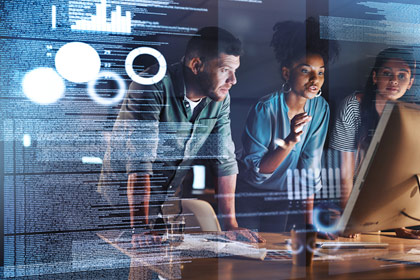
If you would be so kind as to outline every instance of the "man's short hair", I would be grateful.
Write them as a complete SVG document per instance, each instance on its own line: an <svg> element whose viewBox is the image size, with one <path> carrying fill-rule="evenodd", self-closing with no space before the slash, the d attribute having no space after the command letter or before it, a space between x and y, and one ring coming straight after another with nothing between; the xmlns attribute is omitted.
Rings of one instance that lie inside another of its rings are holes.
<svg viewBox="0 0 420 280"><path fill-rule="evenodd" d="M228 55L241 56L243 51L242 48L242 44L240 40L234 36L229 32L221 28L217 27L204 27L197 32L193 38L191 38L187 45L185 55L186 62L195 57L199 57L203 61L210 60L219 56L219 54L224 53Z"/></svg>

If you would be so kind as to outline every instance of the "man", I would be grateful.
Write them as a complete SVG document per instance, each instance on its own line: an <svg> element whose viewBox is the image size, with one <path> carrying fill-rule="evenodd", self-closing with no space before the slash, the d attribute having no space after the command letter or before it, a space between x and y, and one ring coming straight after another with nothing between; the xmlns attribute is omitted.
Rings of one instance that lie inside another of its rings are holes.
<svg viewBox="0 0 420 280"><path fill-rule="evenodd" d="M255 233L238 227L235 215L234 195L238 170L234 152L234 146L231 136L229 113L230 109L229 89L237 82L235 72L240 64L241 42L227 31L216 27L207 27L200 30L188 43L183 62L170 66L164 78L159 82L149 86L141 85L133 82L130 86L127 97L122 107L113 131L124 137L119 137L125 151L126 169L128 175L127 194L130 211L130 223L133 230L133 244L137 245L142 242L144 233L157 232L164 227L166 217L162 213L162 206L176 206L182 180L196 159L207 159L217 177L217 185L219 212L223 229L230 231L228 235L232 240L241 236L253 242L260 240ZM107 156L111 156L117 150L113 147ZM152 67L151 72L157 70Z"/></svg>

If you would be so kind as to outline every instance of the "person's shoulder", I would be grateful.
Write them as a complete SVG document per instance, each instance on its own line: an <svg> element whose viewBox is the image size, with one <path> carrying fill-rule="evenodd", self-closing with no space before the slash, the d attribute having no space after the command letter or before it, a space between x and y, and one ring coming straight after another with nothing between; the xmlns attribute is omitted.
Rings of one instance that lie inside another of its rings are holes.
<svg viewBox="0 0 420 280"><path fill-rule="evenodd" d="M157 87L161 87L166 86L169 84L173 84L184 83L183 72L183 67L182 63L178 62L179 63L175 63L168 66L166 72L164 76L159 82L155 83ZM151 73L157 73L159 65L152 65L154 66L151 66L155 68L151 69Z"/></svg>
<svg viewBox="0 0 420 280"><path fill-rule="evenodd" d="M184 85L183 70L182 63L178 62L167 67L165 75L158 81L154 82L153 84L147 85L139 84L133 81L130 88L142 93L142 94L147 96L151 95L162 99L163 100L172 95L178 96L182 96L184 93ZM146 69L144 73L157 73L159 70L160 64L155 64Z"/></svg>
<svg viewBox="0 0 420 280"><path fill-rule="evenodd" d="M183 75L183 65L181 62L177 62L173 64L172 64L167 67L166 75L164 76L174 77L172 78ZM157 68L156 70L158 70Z"/></svg>
<svg viewBox="0 0 420 280"><path fill-rule="evenodd" d="M354 92L343 99L340 105L338 113L341 118L347 121L351 119L356 120L360 117L360 105L362 97L363 97L363 93L358 92Z"/></svg>
<svg viewBox="0 0 420 280"><path fill-rule="evenodd" d="M262 103L273 102L280 99L280 96L284 93L277 92L279 91L275 91L270 93L266 95L265 95L258 100L259 103Z"/></svg>
<svg viewBox="0 0 420 280"><path fill-rule="evenodd" d="M355 92L345 97L341 103L340 107L340 111L345 114L347 115L350 114L358 114L356 113L360 111L360 105L363 94L359 92Z"/></svg>
<svg viewBox="0 0 420 280"><path fill-rule="evenodd" d="M283 94L276 91L266 95L260 98L256 104L256 105L260 107L263 106L272 106L273 104L277 104L281 102L281 95Z"/></svg>
<svg viewBox="0 0 420 280"><path fill-rule="evenodd" d="M347 106L348 105L356 105L358 106L360 104L363 97L363 93L359 92L353 92L353 93L347 96L343 99L342 104Z"/></svg>
<svg viewBox="0 0 420 280"><path fill-rule="evenodd" d="M262 97L256 102L254 106L254 110L257 112L262 112L260 111L266 112L270 111L270 112L274 110L279 109L281 101L281 93L277 92L273 92L271 93L266 95Z"/></svg>
<svg viewBox="0 0 420 280"><path fill-rule="evenodd" d="M153 83L147 84L145 84L134 81L131 82L130 87L131 90L139 90L137 91L144 90L160 90L163 88L164 84L171 80L171 74L168 66L165 74L160 80ZM149 76L151 72L152 73L158 73L160 65L159 64L155 64L147 68L139 74L139 76L144 77Z"/></svg>
<svg viewBox="0 0 420 280"><path fill-rule="evenodd" d="M181 62L177 62L166 67L166 71L164 76L159 80L150 85L151 86L159 88L171 83L175 84L176 83L181 79L183 83L183 66ZM159 64L154 64L146 69L143 73L148 73L147 75L154 73L158 73L160 71L160 67L163 67ZM146 85L138 85L141 86L148 86Z"/></svg>
<svg viewBox="0 0 420 280"><path fill-rule="evenodd" d="M248 112L248 118L251 118L265 116L271 115L275 113L275 108L278 107L278 94L277 92L273 92L262 97L251 106Z"/></svg>

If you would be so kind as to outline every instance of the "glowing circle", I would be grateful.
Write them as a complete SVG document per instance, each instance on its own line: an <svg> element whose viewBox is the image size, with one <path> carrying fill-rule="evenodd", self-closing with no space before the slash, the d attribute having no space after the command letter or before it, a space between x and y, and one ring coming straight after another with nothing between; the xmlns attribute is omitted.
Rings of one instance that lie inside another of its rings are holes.
<svg viewBox="0 0 420 280"><path fill-rule="evenodd" d="M124 97L126 89L126 86L124 80L118 75L112 72L106 71L102 72L101 72L97 75L96 79L89 81L88 86L88 93L91 98L98 103L102 105L106 105L107 106L116 104L120 102ZM118 88L118 93L115 97L111 98L105 98L101 97L96 93L95 88L96 83L98 79L99 79L103 77L108 78L108 77L113 79L117 82L119 89Z"/></svg>
<svg viewBox="0 0 420 280"><path fill-rule="evenodd" d="M325 222L325 215L329 216L329 209L324 206L320 206L313 209L313 220L314 226L322 232L335 234L337 232L338 218L334 221L329 224Z"/></svg>
<svg viewBox="0 0 420 280"><path fill-rule="evenodd" d="M306 241L307 243L306 247L307 251L312 252L310 253L315 253L317 251L316 247L316 243L314 238L312 238Z"/></svg>
<svg viewBox="0 0 420 280"><path fill-rule="evenodd" d="M100 58L98 54L94 48L89 45L85 43L77 42L72 42L66 44L59 49L55 57L55 65L58 72L61 76L68 80L72 82L79 83L84 83L89 81L95 78L98 74L100 70L101 62Z"/></svg>
<svg viewBox="0 0 420 280"><path fill-rule="evenodd" d="M22 88L25 95L32 101L39 104L45 105L50 104L55 102L63 96L65 91L65 85L63 80L54 69L50 68L42 67L33 70L29 72L24 76L22 84Z"/></svg>
<svg viewBox="0 0 420 280"><path fill-rule="evenodd" d="M151 85L156 83L163 79L166 73L167 67L166 60L160 52L155 49L148 47L140 47L133 50L127 55L125 63L125 69L129 77L134 81L140 84L147 85ZM140 76L135 72L133 68L133 64L134 60L137 56L143 55L145 54L150 55L154 57L158 62L159 66L159 70L154 76L146 78Z"/></svg>
<svg viewBox="0 0 420 280"><path fill-rule="evenodd" d="M292 246L288 245L287 248L290 252L291 250L291 254L300 254L302 251L303 253L304 247L303 245L299 243L297 248L293 248Z"/></svg>

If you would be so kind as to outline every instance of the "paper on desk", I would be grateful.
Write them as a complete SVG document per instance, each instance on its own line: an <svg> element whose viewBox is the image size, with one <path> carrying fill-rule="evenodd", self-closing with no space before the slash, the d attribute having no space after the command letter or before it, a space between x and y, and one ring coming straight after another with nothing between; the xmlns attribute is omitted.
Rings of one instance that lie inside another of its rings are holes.
<svg viewBox="0 0 420 280"><path fill-rule="evenodd" d="M388 261L395 262L409 264L416 264L416 265L420 264L420 248L412 248L406 253L392 253L381 256L375 258L384 261Z"/></svg>
<svg viewBox="0 0 420 280"><path fill-rule="evenodd" d="M367 242L317 242L316 245L321 248L324 249L376 249L384 249L388 247L390 245L387 243Z"/></svg>
<svg viewBox="0 0 420 280"><path fill-rule="evenodd" d="M206 234L202 235L190 235L186 234L184 237L184 241L176 248L179 250L198 252L208 257L216 257L227 256L231 255L263 260L266 255L266 248L259 248L250 244L245 243L236 241L232 241L223 237L220 237L213 235Z"/></svg>
<svg viewBox="0 0 420 280"><path fill-rule="evenodd" d="M268 261L291 261L292 259L292 251L290 250L286 250L282 249L282 250L277 249L273 250L268 248L266 258L263 260ZM313 261L318 261L343 260L343 258L339 256L335 255L331 255L325 254L315 251Z"/></svg>
<svg viewBox="0 0 420 280"><path fill-rule="evenodd" d="M415 254L419 255L420 253L420 249L412 248L411 250L406 253L411 254Z"/></svg>
<svg viewBox="0 0 420 280"><path fill-rule="evenodd" d="M317 248L326 249L383 249L388 247L390 245L387 243L369 242L341 241L327 241L325 242L316 242L316 246ZM286 243L290 245L291 243L291 239L285 239Z"/></svg>

